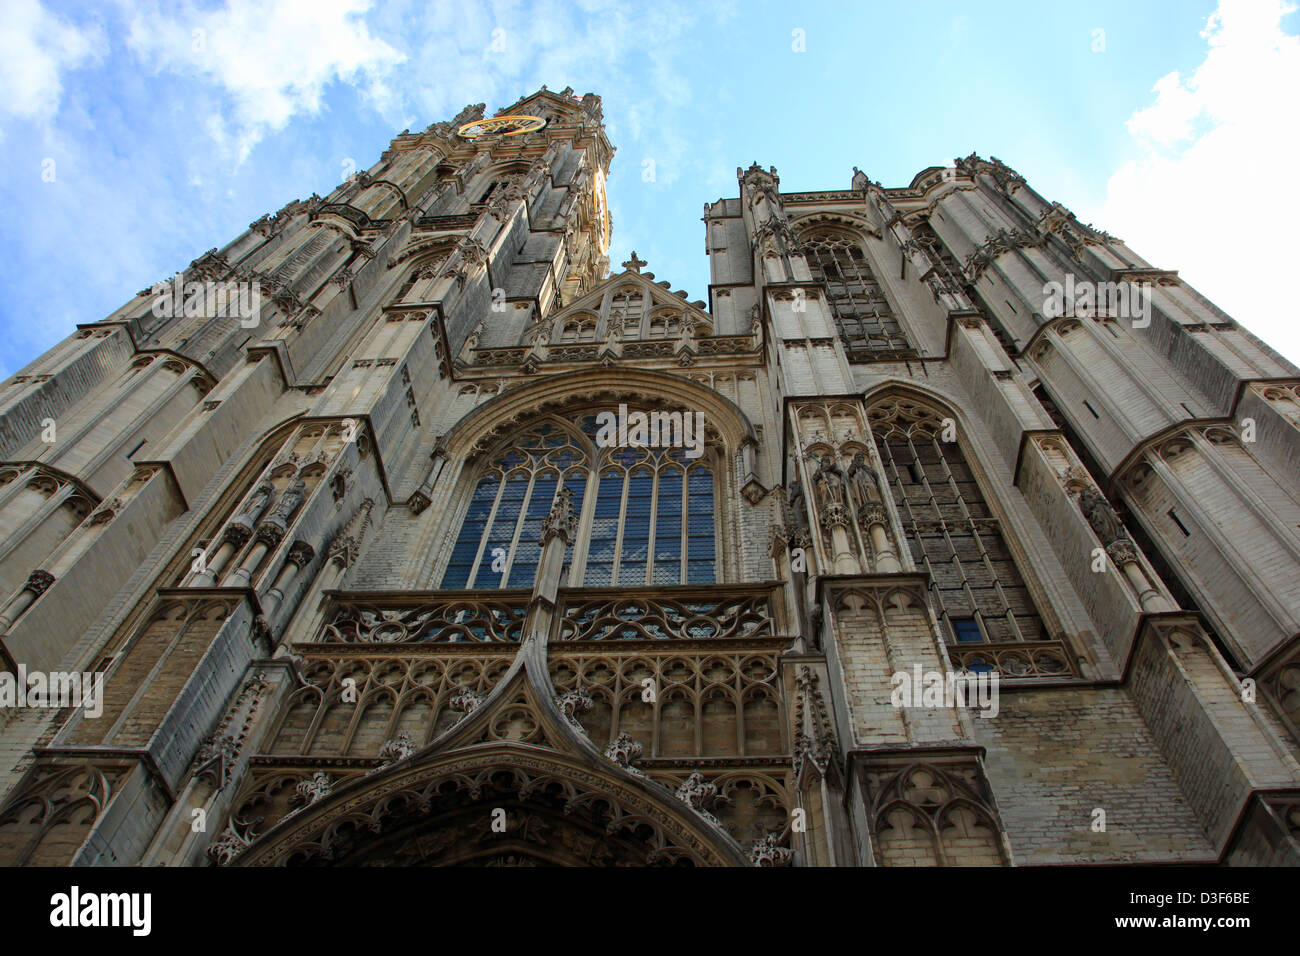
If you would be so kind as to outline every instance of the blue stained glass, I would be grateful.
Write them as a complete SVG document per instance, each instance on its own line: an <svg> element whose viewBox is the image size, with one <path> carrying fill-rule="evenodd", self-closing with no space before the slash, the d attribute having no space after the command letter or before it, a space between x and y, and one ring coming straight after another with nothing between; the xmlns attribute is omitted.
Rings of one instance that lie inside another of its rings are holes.
<svg viewBox="0 0 1300 956"><path fill-rule="evenodd" d="M692 513L689 518L688 523L688 531L691 536L702 535L712 536L714 527L714 519L712 513L704 514L698 514Z"/></svg>
<svg viewBox="0 0 1300 956"><path fill-rule="evenodd" d="M581 515L586 485L586 474L579 472L571 472L564 477L564 485L572 491L572 500L574 515ZM566 547L561 574L561 581L566 583L573 551L573 543L571 540Z"/></svg>
<svg viewBox="0 0 1300 956"><path fill-rule="evenodd" d="M533 488L512 564L507 587L527 587L532 585L540 555L540 541L541 523L551 509L558 480L558 476L551 471L537 478Z"/></svg>
<svg viewBox="0 0 1300 956"><path fill-rule="evenodd" d="M688 481L688 548L687 583L712 583L716 580L715 563L713 476L707 469L698 466L691 469Z"/></svg>
<svg viewBox="0 0 1300 956"><path fill-rule="evenodd" d="M621 470L609 469L602 473L598 488L584 582L587 586L599 586L612 584L614 550L618 531L618 520L622 507L623 474Z"/></svg>
<svg viewBox="0 0 1300 956"><path fill-rule="evenodd" d="M712 561L688 561L687 582L691 584L701 583L705 584L715 583L714 566Z"/></svg>
<svg viewBox="0 0 1300 956"><path fill-rule="evenodd" d="M660 474L657 504L658 515L655 527L655 562L653 572L654 583L675 584L681 581L682 473L670 469Z"/></svg>
<svg viewBox="0 0 1300 956"><path fill-rule="evenodd" d="M529 481L529 475L525 472L514 472L507 480L499 502L480 562L473 578L472 586L476 588L495 588L501 586L501 572L492 570L494 549L500 548L508 554Z"/></svg>
<svg viewBox="0 0 1300 956"><path fill-rule="evenodd" d="M501 476L491 473L481 479L474 492L441 586L446 589L459 589L467 587L473 562L495 499Z"/></svg>
<svg viewBox="0 0 1300 956"><path fill-rule="evenodd" d="M683 565L688 583L709 583L716 580L714 474L699 461L684 472L670 462L686 463L681 450L651 451L626 447L613 453L610 461L623 463L632 474L611 466L601 475L597 499L593 504L583 583L590 586L643 585L648 565L653 583L671 585L681 581ZM498 467L511 472L503 482L498 472L482 477L472 496L443 580L443 588L480 587L526 587L533 583L540 558L540 528L553 500L560 473L565 473L564 483L573 493L574 510L580 514L588 480L581 464L586 458L563 429L545 424L526 434L517 446L498 458ZM517 540L508 582L491 569L493 549L510 547ZM577 424L592 435L598 430L595 415L586 415ZM541 465L544 456L549 470L537 477L530 493L530 470ZM566 579L574 551L571 541L564 554L564 575ZM667 465L657 475L646 459ZM473 561L482 541L482 556L476 568ZM682 530L686 530L686 555L682 555ZM620 527L622 531L622 554L617 555ZM653 527L654 549L649 553Z"/></svg>

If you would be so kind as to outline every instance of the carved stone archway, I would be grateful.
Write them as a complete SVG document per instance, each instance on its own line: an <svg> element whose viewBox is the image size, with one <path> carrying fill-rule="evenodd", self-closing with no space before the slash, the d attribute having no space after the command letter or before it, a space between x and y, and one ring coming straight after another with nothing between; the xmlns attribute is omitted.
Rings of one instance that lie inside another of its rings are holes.
<svg viewBox="0 0 1300 956"><path fill-rule="evenodd" d="M747 862L694 818L686 805L677 806L642 787L595 771L573 758L543 748L504 742L453 752L435 760L376 776L374 783L350 786L284 821L233 861L240 866L469 865L739 865Z"/></svg>
<svg viewBox="0 0 1300 956"><path fill-rule="evenodd" d="M422 751L339 785L299 786L307 803L279 820L267 833L238 848L232 863L244 866L418 865L640 865L737 866L751 863L742 849L708 813L702 813L642 772L602 754L577 723L564 715L545 666L544 640L527 639L511 668L484 699L468 704L466 717Z"/></svg>

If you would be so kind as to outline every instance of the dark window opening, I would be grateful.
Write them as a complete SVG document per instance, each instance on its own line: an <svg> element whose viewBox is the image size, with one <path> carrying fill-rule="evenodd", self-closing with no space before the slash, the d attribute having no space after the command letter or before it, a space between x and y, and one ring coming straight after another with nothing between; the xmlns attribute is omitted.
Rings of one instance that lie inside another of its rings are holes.
<svg viewBox="0 0 1300 956"><path fill-rule="evenodd" d="M820 229L804 237L802 249L814 281L822 283L833 314L837 330L851 361L895 360L913 356L912 348L871 267L857 237L831 229Z"/></svg>
<svg viewBox="0 0 1300 956"><path fill-rule="evenodd" d="M1173 509L1169 509L1167 512L1167 516L1172 520L1186 537L1190 537L1190 533Z"/></svg>
<svg viewBox="0 0 1300 956"><path fill-rule="evenodd" d="M941 618L949 622L959 642L978 640L999 643L1046 640L1050 637L1001 530L1001 524L991 511L958 442L941 442L944 425L942 414L907 403L877 405L869 413L879 439L882 464L904 527L907 545L918 569L929 576L931 593Z"/></svg>

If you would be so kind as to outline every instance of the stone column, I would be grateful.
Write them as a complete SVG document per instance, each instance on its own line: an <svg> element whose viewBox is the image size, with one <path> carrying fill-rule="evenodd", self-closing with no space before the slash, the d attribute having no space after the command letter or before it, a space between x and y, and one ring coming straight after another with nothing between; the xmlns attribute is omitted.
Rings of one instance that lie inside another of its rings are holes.
<svg viewBox="0 0 1300 956"><path fill-rule="evenodd" d="M267 478L258 486L245 507L226 527L217 550L210 560L205 562L205 570L195 575L190 582L191 587L212 587L226 564L247 542L252 535L254 526L269 505L275 490L274 484Z"/></svg>
<svg viewBox="0 0 1300 956"><path fill-rule="evenodd" d="M55 579L48 571L38 569L32 572L21 590L11 597L0 612L0 634L5 633L14 622L54 583Z"/></svg>
<svg viewBox="0 0 1300 956"><path fill-rule="evenodd" d="M561 487L556 496L550 512L543 521L541 532L541 551L534 590L526 618L524 630L527 637L549 634L558 595L566 548L575 538L578 519L573 507L571 488Z"/></svg>
<svg viewBox="0 0 1300 956"><path fill-rule="evenodd" d="M232 587L244 587L250 584L252 575L256 571L264 557L280 543L306 495L306 482L300 477L295 477L285 489L270 516L258 526L256 533L256 543L238 569L230 575L225 584Z"/></svg>
<svg viewBox="0 0 1300 956"><path fill-rule="evenodd" d="M1138 550L1109 503L1098 489L1089 485L1081 490L1078 502L1079 507L1090 526L1104 547L1108 559L1119 569L1136 593L1140 604L1145 611L1156 612L1177 610L1175 606L1156 590L1139 561Z"/></svg>
<svg viewBox="0 0 1300 956"><path fill-rule="evenodd" d="M280 606L287 590L301 568L310 563L316 554L314 549L307 541L298 540L291 545L284 563L275 581L263 602L263 614L269 621Z"/></svg>
<svg viewBox="0 0 1300 956"><path fill-rule="evenodd" d="M901 571L901 566L888 535L887 526L887 516L883 505L876 503L868 503L858 510L859 525L867 532L874 570L881 573L891 573Z"/></svg>
<svg viewBox="0 0 1300 956"><path fill-rule="evenodd" d="M832 541L833 565L836 574L856 574L861 571L849 535L849 513L842 504L834 503L822 507L821 526L830 533Z"/></svg>

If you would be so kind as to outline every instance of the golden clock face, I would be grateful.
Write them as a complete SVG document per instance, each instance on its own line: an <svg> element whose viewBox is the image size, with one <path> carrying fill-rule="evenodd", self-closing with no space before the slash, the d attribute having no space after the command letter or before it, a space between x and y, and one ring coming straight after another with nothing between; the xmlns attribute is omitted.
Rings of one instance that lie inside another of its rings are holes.
<svg viewBox="0 0 1300 956"><path fill-rule="evenodd" d="M598 243L601 255L605 255L608 251L611 235L611 222L608 208L604 175L600 169L596 169L593 178L593 199Z"/></svg>
<svg viewBox="0 0 1300 956"><path fill-rule="evenodd" d="M546 121L539 117L528 115L506 115L474 121L461 126L457 134L469 140L485 135L515 136L536 131L545 126Z"/></svg>

